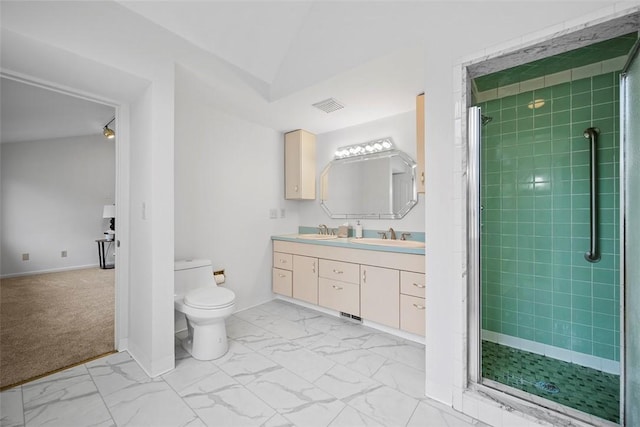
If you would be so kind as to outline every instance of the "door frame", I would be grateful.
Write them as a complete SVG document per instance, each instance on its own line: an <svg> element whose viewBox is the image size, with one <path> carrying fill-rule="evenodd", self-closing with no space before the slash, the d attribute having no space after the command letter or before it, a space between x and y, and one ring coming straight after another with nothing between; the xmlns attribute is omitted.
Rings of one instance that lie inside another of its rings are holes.
<svg viewBox="0 0 640 427"><path fill-rule="evenodd" d="M34 77L15 73L0 69L0 77L59 93L65 95L111 107L115 109L115 129L117 133L115 140L115 192L116 214L118 221L118 230L114 251L118 265L115 270L115 280L114 287L115 295L114 328L114 347L118 352L127 349L128 339L128 325L129 253L129 184L130 180L129 131L130 126L129 115L129 105L105 98L97 95L79 91L51 82L41 80ZM122 240L117 236L123 236Z"/></svg>
<svg viewBox="0 0 640 427"><path fill-rule="evenodd" d="M480 247L478 222L479 216L479 179L480 159L474 152L480 148L471 143L471 138L480 138L479 122L470 115L472 79L503 69L527 63L632 32L627 24L640 15L640 9L636 7L561 32L551 33L542 41L538 38L527 43L519 43L511 49L505 49L493 55L482 55L460 64L461 79L460 118L459 124L463 153L463 194L467 194L463 204L466 214L465 247L466 265L466 288L462 291L466 307L463 313L463 333L466 338L463 345L463 375L462 382L463 392L481 395L509 408L517 408L522 412L539 418L541 408L549 420L579 420L606 426L612 423L588 416L579 411L544 400L544 406L519 396L512 395L482 384L480 365L480 332L481 328L480 285ZM624 423L625 404L624 399L624 351L620 355L620 400L620 422ZM621 349L625 333L624 325L625 313L621 308L620 313L621 328L620 335ZM624 285L621 281L621 305ZM620 210L625 209L621 199ZM463 404L461 410L467 414ZM601 39L601 33L607 36ZM621 262L621 275L623 266ZM478 414L468 413L473 416Z"/></svg>

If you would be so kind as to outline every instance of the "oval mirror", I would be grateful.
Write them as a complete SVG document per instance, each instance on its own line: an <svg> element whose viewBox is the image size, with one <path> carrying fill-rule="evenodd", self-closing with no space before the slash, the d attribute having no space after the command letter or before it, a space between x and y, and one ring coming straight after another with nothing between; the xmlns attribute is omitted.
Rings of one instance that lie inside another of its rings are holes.
<svg viewBox="0 0 640 427"><path fill-rule="evenodd" d="M321 206L330 217L338 219L354 218L399 219L404 217L417 202L417 191L415 175L416 163L410 156L399 150L391 150L383 152L333 160L324 169L320 176L320 192Z"/></svg>

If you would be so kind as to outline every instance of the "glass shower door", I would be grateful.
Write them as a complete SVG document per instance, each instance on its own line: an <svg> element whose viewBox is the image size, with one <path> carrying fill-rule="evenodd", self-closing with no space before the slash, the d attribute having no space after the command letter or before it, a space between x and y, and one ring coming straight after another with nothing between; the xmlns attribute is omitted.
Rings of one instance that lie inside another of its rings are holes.
<svg viewBox="0 0 640 427"><path fill-rule="evenodd" d="M625 292L625 321L624 384L624 418L625 425L640 425L640 359L640 334L636 331L640 321L640 265L640 225L637 220L640 216L640 120L640 64L638 58L639 43L636 43L634 52L622 73L621 84L621 107L622 149L624 153L623 171L624 217L624 238L623 249L624 257L623 280Z"/></svg>

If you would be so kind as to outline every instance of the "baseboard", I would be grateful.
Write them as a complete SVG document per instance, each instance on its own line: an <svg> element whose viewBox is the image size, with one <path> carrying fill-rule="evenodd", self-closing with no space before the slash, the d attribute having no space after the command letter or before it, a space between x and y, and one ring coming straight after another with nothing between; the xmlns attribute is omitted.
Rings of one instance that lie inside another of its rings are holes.
<svg viewBox="0 0 640 427"><path fill-rule="evenodd" d="M27 276L41 274L60 272L76 270L99 267L99 264L91 264L87 265L64 267L51 269L31 271L27 272L14 273L3 275L5 274L0 274L0 279Z"/></svg>
<svg viewBox="0 0 640 427"><path fill-rule="evenodd" d="M509 346L526 351L546 356L555 359L580 365L616 375L620 375L620 362L569 350L524 339L482 329L482 339L488 341Z"/></svg>

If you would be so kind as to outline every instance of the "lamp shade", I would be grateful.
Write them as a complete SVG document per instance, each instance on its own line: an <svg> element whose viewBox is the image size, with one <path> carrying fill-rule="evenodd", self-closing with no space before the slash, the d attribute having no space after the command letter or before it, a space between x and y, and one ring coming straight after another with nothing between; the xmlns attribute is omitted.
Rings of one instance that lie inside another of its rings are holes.
<svg viewBox="0 0 640 427"><path fill-rule="evenodd" d="M115 205L104 205L103 210L103 218L115 218Z"/></svg>

